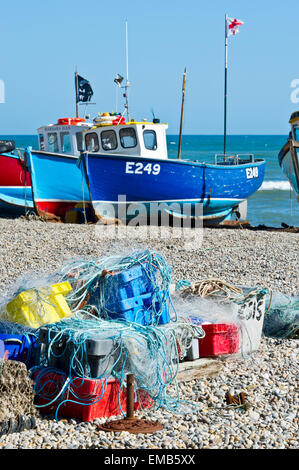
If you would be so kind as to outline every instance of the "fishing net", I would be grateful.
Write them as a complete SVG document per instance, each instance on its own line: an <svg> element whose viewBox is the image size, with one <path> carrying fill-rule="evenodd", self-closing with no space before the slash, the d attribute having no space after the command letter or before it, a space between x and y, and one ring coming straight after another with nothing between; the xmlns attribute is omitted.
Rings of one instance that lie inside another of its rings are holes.
<svg viewBox="0 0 299 470"><path fill-rule="evenodd" d="M176 297L185 303L185 310L193 322L202 324L227 325L235 325L238 330L238 350L233 352L247 359L259 347L265 311L266 300L269 294L269 290L262 286L249 287L236 286L226 281L216 278L206 279L198 280L192 283L186 280L179 281L176 285L176 296L173 300L177 306ZM226 339L235 342L235 337L236 333L235 328L228 327L225 335Z"/></svg>
<svg viewBox="0 0 299 470"><path fill-rule="evenodd" d="M299 296L290 296L277 291L272 294L272 300L264 320L263 331L264 336L275 338L295 339L299 339Z"/></svg>
<svg viewBox="0 0 299 470"><path fill-rule="evenodd" d="M103 385L102 393L93 399L93 403L101 399L107 382L111 377L120 382L119 403L121 392L126 385L127 374L134 374L136 396L142 406L143 397L146 406L148 396L155 407L167 407L170 411L179 411L182 403L179 397L176 380L180 360L184 357L194 338L203 334L199 325L194 325L181 315L181 309L174 306L169 293L171 278L171 269L160 254L149 250L140 251L104 257L100 259L78 259L65 262L58 271L38 278L22 279L17 283L14 290L1 304L3 306L26 288L35 291L40 291L50 285L68 282L72 289L64 296L73 315L53 323L47 323L35 328L2 318L0 328L7 333L29 336L33 335L39 346L39 361L30 370L35 381L35 391L38 396L45 399L46 404L39 407L49 406L49 398L44 383L45 374L51 371L55 373L51 378L47 378L48 385L52 380L55 391L51 396L50 403L56 404L56 418L62 405L68 402L77 401L84 405L91 405L91 397L83 399L77 395L74 379L91 379L100 381ZM43 310L35 299L35 310L41 320L44 316ZM57 387L57 376L63 376L62 386Z"/></svg>
<svg viewBox="0 0 299 470"><path fill-rule="evenodd" d="M68 400L66 392L70 390L72 377L90 378L100 380L105 384L109 378L115 378L120 382L121 387L125 387L127 374L134 374L136 391L143 390L143 397L150 397L156 407L162 406L174 411L179 409L180 400L178 395L172 396L168 393L170 385L175 382L180 359L178 349L184 356L196 334L196 327L187 322L182 321L171 324L158 326L146 326L123 321L107 321L85 312L80 311L75 313L73 317L52 325L47 325L47 337L41 340L46 343L45 354L41 358L39 370L43 371L46 366L61 372L70 379L63 393L59 393L54 399L61 405ZM36 390L40 388L39 381L39 375L36 379ZM43 394L39 389L38 393Z"/></svg>
<svg viewBox="0 0 299 470"><path fill-rule="evenodd" d="M88 304L88 311L95 315L104 319L130 320L152 325L162 323L164 314L171 315L174 321L177 317L171 303L169 293L169 287L171 280L171 269L160 254L147 250L134 252L126 255L110 256L100 259L86 260L78 260L67 264L61 269L59 278L60 282L67 281L72 285L72 292L67 295L67 300L73 311L77 311Z"/></svg>

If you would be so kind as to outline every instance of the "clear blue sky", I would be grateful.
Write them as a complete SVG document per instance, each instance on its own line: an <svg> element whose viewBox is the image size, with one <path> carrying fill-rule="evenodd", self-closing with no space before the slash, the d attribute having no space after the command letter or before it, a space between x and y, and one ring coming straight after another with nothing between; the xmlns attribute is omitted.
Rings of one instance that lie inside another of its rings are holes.
<svg viewBox="0 0 299 470"><path fill-rule="evenodd" d="M187 66L187 77L183 133L188 134L223 134L224 42L224 13L244 21L239 34L229 39L228 102L228 134L286 134L289 130L288 120L290 113L299 107L290 101L291 81L299 77L298 40L299 1L295 0L278 1L274 0L212 0L152 0L148 2L137 0L92 0L86 1L52 0L48 2L28 0L2 3L0 23L1 52L0 59L0 78L5 84L5 103L0 104L1 134L35 134L38 127L75 114L74 69L90 81L94 91L93 99L98 105L88 107L91 114L115 110L115 85L113 81L117 72L125 77L125 20L128 20L129 40L129 57L130 103L131 116L137 120L152 117L151 108L163 122L169 123L168 134L177 134L179 130L183 70Z"/></svg>

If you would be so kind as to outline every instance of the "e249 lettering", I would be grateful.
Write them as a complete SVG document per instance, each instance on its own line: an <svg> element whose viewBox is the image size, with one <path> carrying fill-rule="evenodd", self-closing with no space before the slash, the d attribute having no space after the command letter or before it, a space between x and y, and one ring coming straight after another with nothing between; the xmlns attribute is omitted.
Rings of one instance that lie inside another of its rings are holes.
<svg viewBox="0 0 299 470"><path fill-rule="evenodd" d="M141 162L133 162L129 161L131 162L126 162L126 173L129 174L134 174L141 175L145 173L149 175L158 175L160 172L160 166L157 162L156 164L148 163L145 164Z"/></svg>

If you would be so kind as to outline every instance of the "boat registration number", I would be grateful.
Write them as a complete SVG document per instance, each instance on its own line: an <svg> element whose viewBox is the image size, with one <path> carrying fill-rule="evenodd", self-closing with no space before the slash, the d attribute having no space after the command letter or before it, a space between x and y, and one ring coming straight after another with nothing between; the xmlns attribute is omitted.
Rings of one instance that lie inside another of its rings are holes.
<svg viewBox="0 0 299 470"><path fill-rule="evenodd" d="M258 177L258 167L249 167L251 168L246 168L246 175L247 179L256 178Z"/></svg>
<svg viewBox="0 0 299 470"><path fill-rule="evenodd" d="M140 162L126 162L126 173L133 174L138 174L140 175L146 173L150 175L150 174L157 175L160 173L160 165L156 163L156 164L149 163L145 164L144 164Z"/></svg>

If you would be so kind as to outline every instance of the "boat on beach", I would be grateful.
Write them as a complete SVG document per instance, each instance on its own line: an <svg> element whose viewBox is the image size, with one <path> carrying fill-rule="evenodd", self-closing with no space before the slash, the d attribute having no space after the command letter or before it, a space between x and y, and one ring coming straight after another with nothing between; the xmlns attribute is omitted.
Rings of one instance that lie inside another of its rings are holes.
<svg viewBox="0 0 299 470"><path fill-rule="evenodd" d="M0 211L1 215L12 216L16 216L25 215L27 211L34 211L34 206L31 187L31 180L30 173L25 162L22 154L15 149L15 142L10 140L11 141L0 141Z"/></svg>
<svg viewBox="0 0 299 470"><path fill-rule="evenodd" d="M87 123L84 119L58 119L57 123L38 128L39 150L27 148L25 154L31 176L34 204L37 214L45 218L57 218L65 221L67 213L77 208L88 212L88 220L95 218L110 223L114 220L127 223L139 212L141 218L147 222L158 214L169 214L175 217L199 217L207 224L218 224L235 216L238 212L241 204L260 187L263 181L265 164L264 160L255 159L253 155L216 155L214 163L208 163L179 159L168 158L166 135L167 124L158 122L136 122L132 120L126 123L123 116L103 113L91 123Z"/></svg>
<svg viewBox="0 0 299 470"><path fill-rule="evenodd" d="M299 202L299 113L298 111L291 114L289 122L291 126L291 131L290 131L288 140L279 152L278 159L279 164L284 174L289 181L291 186L296 193L298 202Z"/></svg>
<svg viewBox="0 0 299 470"><path fill-rule="evenodd" d="M138 222L151 223L152 218L156 222L159 215L168 214L176 219L185 219L201 220L207 225L217 225L226 220L245 217L247 199L259 189L263 182L266 162L262 159L255 159L254 155L238 155L229 153L226 148L227 120L227 51L229 35L238 32L238 27L244 22L230 19L226 14L225 21L225 86L224 127L224 155L215 155L214 162L192 161L181 158L181 147L186 75L186 67L184 73L182 92L182 104L178 155L178 159L170 159L167 152L166 133L167 125L156 119L151 122L136 122L130 118L127 89L130 84L128 77L128 43L126 39L126 51L127 73L124 89L126 101L123 115L127 112L127 122L115 126L99 122L91 129L84 132L85 150L82 154L82 167L90 192L90 198L96 217L104 223L122 222L126 223L137 217Z"/></svg>
<svg viewBox="0 0 299 470"><path fill-rule="evenodd" d="M214 163L208 163L179 159L170 159L167 152L166 135L167 124L148 122L136 122L132 120L120 125L97 123L93 128L83 131L86 151L82 152L82 166L90 193L90 197L96 217L100 220L117 220L126 223L136 216L136 210L147 218L156 215L156 211L169 213L175 217L200 217L205 223L217 224L231 217L237 212L239 205L259 189L264 179L265 161L261 159L255 159L253 155L216 155Z"/></svg>

